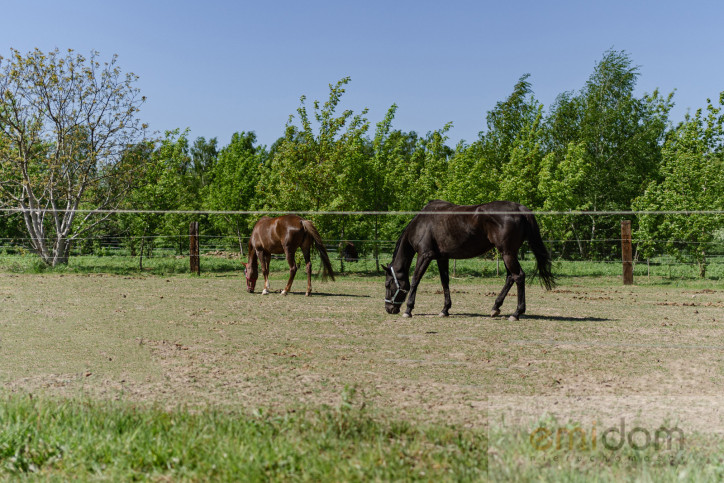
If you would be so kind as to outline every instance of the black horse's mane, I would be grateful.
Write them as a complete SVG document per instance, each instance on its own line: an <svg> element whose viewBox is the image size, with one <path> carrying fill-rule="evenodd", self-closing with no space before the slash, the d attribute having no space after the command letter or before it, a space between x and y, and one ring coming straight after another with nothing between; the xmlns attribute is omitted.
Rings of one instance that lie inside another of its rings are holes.
<svg viewBox="0 0 724 483"><path fill-rule="evenodd" d="M405 227L402 232L402 233L398 239L392 255L392 261L394 261L401 245L403 239L407 233L409 227L412 222L411 220Z"/></svg>

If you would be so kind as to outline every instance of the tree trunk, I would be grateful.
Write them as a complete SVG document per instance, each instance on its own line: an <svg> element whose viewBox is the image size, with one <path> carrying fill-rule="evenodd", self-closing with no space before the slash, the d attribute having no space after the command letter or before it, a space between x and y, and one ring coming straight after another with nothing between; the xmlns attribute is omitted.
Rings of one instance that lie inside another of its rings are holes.
<svg viewBox="0 0 724 483"><path fill-rule="evenodd" d="M61 237L56 240L55 245L53 251L52 266L55 267L61 265L66 265L69 260L69 255L70 243L65 237Z"/></svg>
<svg viewBox="0 0 724 483"><path fill-rule="evenodd" d="M240 252L240 259L243 259L244 256L243 243L241 232L239 224L236 224L236 230L238 241Z"/></svg>

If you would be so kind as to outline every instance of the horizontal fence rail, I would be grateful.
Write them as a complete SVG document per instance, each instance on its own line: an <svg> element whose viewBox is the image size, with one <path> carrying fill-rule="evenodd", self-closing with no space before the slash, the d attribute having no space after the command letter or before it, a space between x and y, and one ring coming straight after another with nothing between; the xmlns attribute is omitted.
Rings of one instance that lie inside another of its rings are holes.
<svg viewBox="0 0 724 483"><path fill-rule="evenodd" d="M481 214L479 211L436 211L432 212L410 211L323 211L301 210L296 211L260 210L154 210L132 209L69 209L37 208L6 207L0 208L0 212L13 213L33 212L38 213L46 212L63 213L71 212L89 214L167 214L190 215L272 215L279 216L288 214L305 215L348 215L392 216L431 215L450 215ZM582 210L560 211L539 211L531 210L531 214L543 216L557 216L566 215L583 216L670 215L691 215L695 214L708 215L724 215L724 210L643 210L639 211L627 210L608 210L594 211ZM510 211L486 211L482 213L488 215L524 215L530 212Z"/></svg>
<svg viewBox="0 0 724 483"><path fill-rule="evenodd" d="M187 227L174 234L176 221L143 234L123 229L107 229L100 223L91 231L68 237L71 257L114 257L119 261L133 258L167 260L189 257L188 221L202 221L198 241L200 254L208 257L231 258L245 257L253 216L294 214L307 217L390 217L412 217L418 215L476 215L482 212L472 210L468 211L385 211L239 210L56 209L49 207L33 208L0 206L0 217L6 218L28 212L45 217L51 226L54 214L73 212L87 216L99 215L101 223L114 223L112 216L137 215L179 216L178 223ZM701 255L706 250L706 264L715 265L714 270L705 272L715 279L724 279L724 210L570 210L566 211L494 211L481 213L499 215L523 215L531 213L540 217L593 217L684 216L699 215L713 218L716 236L702 241L673 238L655 239L637 235L634 229L630 239L633 246L633 265L659 269L663 266L672 267L696 267L697 261L691 254ZM329 231L323 241L333 260L343 272L345 264L359 262L358 266L347 265L350 271L378 271L383 262L388 262L397 242L394 231L386 230L379 239L376 232L352 232L352 238L345 238L345 229ZM611 228L619 223L609 218L603 223L587 218L587 223L600 224L601 238L576 237L562 238L551 237L543 239L553 260L562 263L594 262L606 267L621 264L620 251L622 240ZM36 240L17 228L14 237L0 237L0 271L19 257L30 259L35 253ZM488 263L493 262L493 273L504 270L494 249L473 261L457 260L457 269L469 273L489 272ZM241 233L227 233L211 223L213 216L244 217ZM533 264L534 258L525 244L521 255L525 264ZM279 270L284 270L284 255L274 257ZM357 251L354 257L344 249L350 243ZM45 241L52 244L54 237L52 228ZM600 273L610 273L607 268Z"/></svg>

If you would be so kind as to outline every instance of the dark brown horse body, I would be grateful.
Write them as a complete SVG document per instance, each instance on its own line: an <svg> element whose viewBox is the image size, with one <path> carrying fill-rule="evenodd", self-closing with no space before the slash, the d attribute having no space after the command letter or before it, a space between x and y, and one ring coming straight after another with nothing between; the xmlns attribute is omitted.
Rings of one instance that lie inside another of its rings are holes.
<svg viewBox="0 0 724 483"><path fill-rule="evenodd" d="M532 212L526 207L515 202L499 201L478 205L462 206L439 200L429 202L408 225L398 240L391 264L385 268L386 276L386 294L385 307L388 313L398 313L409 291L407 306L404 316L410 317L414 308L417 286L432 260L437 260L445 301L441 316L447 316L452 305L449 290L449 260L477 257L495 247L500 252L507 270L506 281L493 306L492 316L499 316L501 305L514 282L517 286L518 305L510 320L517 320L525 311L525 275L518 261L517 253L526 239L537 260L537 268L542 284L550 290L555 284L551 269L551 260L541 238L539 228ZM417 252L417 260L412 280L408 277L413 257Z"/></svg>
<svg viewBox="0 0 724 483"><path fill-rule="evenodd" d="M272 254L285 254L290 270L290 275L286 287L281 293L285 296L290 290L298 268L295 259L296 250L300 247L306 264L307 284L306 296L311 295L311 265L310 252L313 245L317 248L323 263L323 280L328 276L334 280L333 270L321 238L317 230L311 222L295 215L286 215L274 218L263 217L255 224L249 242L248 261L245 265L245 274L247 281L247 290L253 293L258 275L258 263L261 262L264 284L263 294L267 294L269 290L269 266Z"/></svg>

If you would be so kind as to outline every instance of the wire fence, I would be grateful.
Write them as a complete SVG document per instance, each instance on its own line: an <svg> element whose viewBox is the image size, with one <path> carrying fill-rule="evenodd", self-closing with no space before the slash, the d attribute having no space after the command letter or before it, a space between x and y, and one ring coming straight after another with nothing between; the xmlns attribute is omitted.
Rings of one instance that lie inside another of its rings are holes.
<svg viewBox="0 0 724 483"><path fill-rule="evenodd" d="M178 259L188 256L189 235L181 230L176 234L157 234L105 233L101 231L72 239L70 257L104 257L157 259ZM709 277L724 278L724 257L724 228L721 237L712 241L695 241L675 238L665 239L640 238L633 234L634 264L639 266L635 273L640 273L642 264L646 266L646 274L650 277L652 265L657 274L663 266L669 276L690 271L698 273L699 262L687 256L676 256L661 250L657 253L644 255L638 248L641 244L683 247L706 247L708 265L716 268L708 270ZM342 271L377 271L381 263L389 263L397 239L353 238L329 237L324 240L331 258ZM622 239L618 236L585 240L549 238L544 241L554 260L561 265L577 262L594 263L604 266L610 265L614 271L621 264L620 251ZM415 211L299 211L285 212L258 210L226 211L168 210L74 210L80 213L115 215L182 215L186 218L214 215L267 215L296 214L302 216L394 216L411 218L421 212ZM202 233L198 237L201 256L232 260L246 256L248 236ZM694 215L724 217L723 210L693 210L637 211L620 210L616 211L532 211L536 216L589 216ZM34 257L32 238L26 236L0 237L0 270L20 257ZM490 272L489 264L495 263L495 273L501 272L495 249L473 261L457 261L454 266L462 273ZM0 208L0 215L10 216L25 211L39 211L25 208L7 208ZM588 256L576 255L582 243L589 247L602 247L588 251ZM449 214L478 214L474 211L464 212L432 212L431 216ZM521 255L524 262L533 259L524 246ZM487 212L487 214L521 214L521 212ZM276 261L283 260L284 256L275 256ZM604 269L592 273L608 272ZM61 213L67 210L56 210Z"/></svg>

